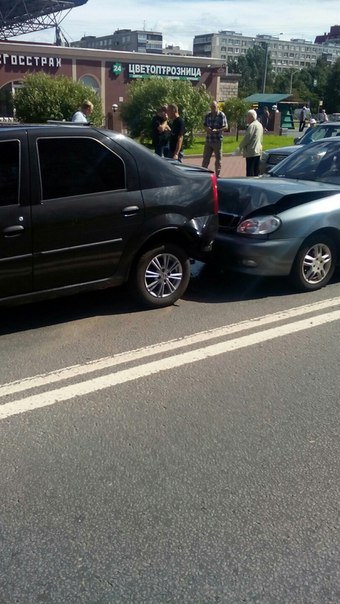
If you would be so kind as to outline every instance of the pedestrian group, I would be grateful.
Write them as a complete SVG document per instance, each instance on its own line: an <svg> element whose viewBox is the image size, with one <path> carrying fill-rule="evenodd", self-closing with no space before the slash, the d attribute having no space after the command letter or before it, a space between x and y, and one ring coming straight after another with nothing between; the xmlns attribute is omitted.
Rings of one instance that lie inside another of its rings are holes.
<svg viewBox="0 0 340 604"><path fill-rule="evenodd" d="M185 131L185 123L176 104L170 104L159 107L151 121L152 143L154 150L157 155L182 162L183 154L183 143ZM210 110L205 116L203 123L206 135L203 153L202 167L208 168L213 155L215 161L214 165L216 177L220 177L224 133L228 128L227 116L219 108L218 103L215 99L210 106ZM258 176L264 128L263 122L267 130L269 112L267 107L261 119L262 123L257 119L257 114L255 110L248 110L246 118L248 126L244 137L239 146L238 153L243 155L246 160L246 176Z"/></svg>

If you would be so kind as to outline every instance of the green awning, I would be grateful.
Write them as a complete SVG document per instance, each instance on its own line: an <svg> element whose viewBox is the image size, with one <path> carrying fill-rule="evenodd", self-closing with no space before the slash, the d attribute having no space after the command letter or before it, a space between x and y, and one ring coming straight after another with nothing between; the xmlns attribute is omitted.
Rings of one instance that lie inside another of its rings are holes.
<svg viewBox="0 0 340 604"><path fill-rule="evenodd" d="M271 93L273 94L256 93L245 98L244 101L252 103L263 103L269 105L267 106L277 104L291 97L291 95L286 93L284 94L277 94Z"/></svg>

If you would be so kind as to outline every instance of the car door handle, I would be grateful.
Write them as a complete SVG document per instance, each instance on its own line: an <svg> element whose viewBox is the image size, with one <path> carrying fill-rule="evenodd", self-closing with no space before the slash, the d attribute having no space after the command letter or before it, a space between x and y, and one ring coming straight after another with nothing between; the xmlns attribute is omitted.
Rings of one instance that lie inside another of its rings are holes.
<svg viewBox="0 0 340 604"><path fill-rule="evenodd" d="M5 238L18 236L19 235L24 231L24 227L21 225L16 225L14 226L6 227L3 231Z"/></svg>
<svg viewBox="0 0 340 604"><path fill-rule="evenodd" d="M137 213L141 209L136 205L132 205L134 206L127 206L121 210L122 214L127 215L132 215Z"/></svg>

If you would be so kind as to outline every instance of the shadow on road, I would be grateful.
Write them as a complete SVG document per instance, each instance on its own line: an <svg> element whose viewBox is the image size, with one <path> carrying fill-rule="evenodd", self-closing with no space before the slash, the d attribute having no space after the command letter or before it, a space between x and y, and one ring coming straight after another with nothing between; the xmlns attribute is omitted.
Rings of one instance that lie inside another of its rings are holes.
<svg viewBox="0 0 340 604"><path fill-rule="evenodd" d="M127 287L123 286L119 288L113 288L70 296L29 304L1 308L1 314L0 335L41 328L46 326L60 324L98 316L110 316L140 312L165 312L161 309L153 311L143 309L132 299ZM200 262L195 262L192 266L192 278L183 299L187 301L216 304L265 298L270 297L296 295L297 291L291 286L288 279L276 278L258 278L230 272L222 269L218 269ZM333 282L340 282L340 273L336 273Z"/></svg>
<svg viewBox="0 0 340 604"><path fill-rule="evenodd" d="M0 335L32 329L36 329L52 325L75 321L96 316L111 315L118 315L127 313L140 312L141 308L133 300L126 287L111 288L69 296L63 296L55 299L9 307L1 307L1 314Z"/></svg>
<svg viewBox="0 0 340 604"><path fill-rule="evenodd" d="M214 303L242 301L284 295L296 294L297 292L290 283L288 279L250 276L210 265L197 262L192 266L192 278L188 289L185 295L185 299L197 302Z"/></svg>

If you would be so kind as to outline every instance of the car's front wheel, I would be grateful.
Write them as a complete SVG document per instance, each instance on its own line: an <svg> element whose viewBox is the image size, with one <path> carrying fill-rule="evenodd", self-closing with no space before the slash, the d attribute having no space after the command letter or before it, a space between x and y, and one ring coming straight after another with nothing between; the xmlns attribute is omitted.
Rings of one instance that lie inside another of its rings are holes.
<svg viewBox="0 0 340 604"><path fill-rule="evenodd" d="M311 291L316 290L328 284L333 275L336 264L336 248L334 242L326 236L320 234L307 239L300 249L295 259L292 270L291 276L294 283L300 290L307 291Z"/></svg>
<svg viewBox="0 0 340 604"><path fill-rule="evenodd" d="M190 265L190 261L185 251L177 245L169 244L164 245L148 250L138 258L131 275L130 280L130 287L135 295L143 305L153 308L159 308L174 304L184 293L189 283L191 270Z"/></svg>

